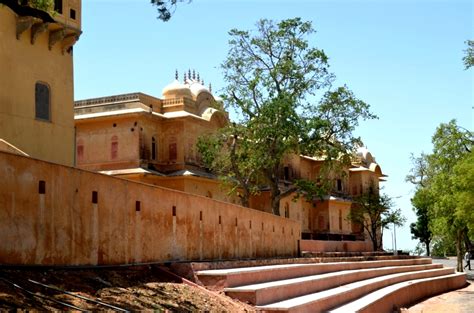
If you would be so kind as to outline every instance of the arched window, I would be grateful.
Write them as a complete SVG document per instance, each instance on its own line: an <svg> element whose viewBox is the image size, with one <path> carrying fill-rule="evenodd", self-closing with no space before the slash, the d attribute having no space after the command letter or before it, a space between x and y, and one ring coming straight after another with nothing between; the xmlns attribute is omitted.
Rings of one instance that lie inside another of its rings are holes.
<svg viewBox="0 0 474 313"><path fill-rule="evenodd" d="M76 152L76 158L78 162L82 162L84 157L84 144L82 139L80 139L77 141Z"/></svg>
<svg viewBox="0 0 474 313"><path fill-rule="evenodd" d="M177 143L175 142L171 142L173 143L169 143L169 161L174 162L172 161L176 161L177 157Z"/></svg>
<svg viewBox="0 0 474 313"><path fill-rule="evenodd" d="M151 150L151 158L152 160L156 160L156 155L157 150L156 152L157 148L156 150L157 145L156 147L156 141L155 137L152 137Z"/></svg>
<svg viewBox="0 0 474 313"><path fill-rule="evenodd" d="M117 136L113 136L111 139L111 159L114 160L118 158L118 138Z"/></svg>
<svg viewBox="0 0 474 313"><path fill-rule="evenodd" d="M50 121L50 89L48 85L44 83L37 82L35 86L35 118L41 120Z"/></svg>

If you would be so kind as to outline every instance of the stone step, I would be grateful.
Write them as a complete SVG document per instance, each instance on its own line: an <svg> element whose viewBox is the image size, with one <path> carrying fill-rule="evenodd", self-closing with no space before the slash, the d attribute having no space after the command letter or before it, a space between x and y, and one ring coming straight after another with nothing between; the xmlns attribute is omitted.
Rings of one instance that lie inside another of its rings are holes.
<svg viewBox="0 0 474 313"><path fill-rule="evenodd" d="M316 292L359 281L375 277L392 274L406 272L410 272L442 268L442 264L424 264L420 265L389 266L373 268L346 270L340 270L327 273L275 281L229 288L224 289L226 295L254 305L263 305Z"/></svg>
<svg viewBox="0 0 474 313"><path fill-rule="evenodd" d="M297 297L282 301L256 307L263 312L325 312L340 305L356 299L376 290L398 283L406 281L431 277L435 277L453 274L454 268L438 268L440 269L421 270L423 271L396 273L377 277L351 283L337 287Z"/></svg>
<svg viewBox="0 0 474 313"><path fill-rule="evenodd" d="M373 261L341 262L319 263L306 263L284 264L257 266L225 269L201 270L196 272L196 276L201 283L206 286L216 288L221 288L241 286L272 281L301 277L337 271L363 269L396 266L404 266L413 265L432 264L431 258L409 258L407 259L388 259Z"/></svg>
<svg viewBox="0 0 474 313"><path fill-rule="evenodd" d="M466 273L456 273L437 277L419 279L407 281L388 286L368 294L354 301L348 303L328 312L333 313L340 313L359 312L363 313L378 312L391 312L400 308L409 306L419 300L439 294L464 287L466 284Z"/></svg>

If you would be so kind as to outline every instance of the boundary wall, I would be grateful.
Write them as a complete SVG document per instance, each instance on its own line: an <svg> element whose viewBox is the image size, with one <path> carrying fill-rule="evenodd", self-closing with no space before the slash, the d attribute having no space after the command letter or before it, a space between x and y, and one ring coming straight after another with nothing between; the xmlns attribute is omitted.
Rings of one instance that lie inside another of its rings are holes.
<svg viewBox="0 0 474 313"><path fill-rule="evenodd" d="M372 244L371 241L335 241L313 240L301 240L300 245L301 251L314 252L373 252Z"/></svg>
<svg viewBox="0 0 474 313"><path fill-rule="evenodd" d="M108 265L179 261L233 259L284 257L297 257L301 228L298 222L247 208L199 196L113 177L4 152L0 152L0 264L27 265Z"/></svg>

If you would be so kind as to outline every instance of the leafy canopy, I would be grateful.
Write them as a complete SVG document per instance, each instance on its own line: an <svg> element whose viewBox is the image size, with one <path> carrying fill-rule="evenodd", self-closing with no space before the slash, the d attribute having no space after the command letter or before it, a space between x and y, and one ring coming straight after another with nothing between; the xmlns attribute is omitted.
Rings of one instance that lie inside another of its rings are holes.
<svg viewBox="0 0 474 313"><path fill-rule="evenodd" d="M467 48L465 51L466 54L465 55L463 58L463 62L465 66L465 69L468 69L474 66L474 40L466 40Z"/></svg>
<svg viewBox="0 0 474 313"><path fill-rule="evenodd" d="M415 208L427 210L427 217L421 214L417 223L421 224L428 223L430 232L436 237L437 243L444 243L455 240L458 260L458 271L462 271L462 242L466 242L466 249L470 249L470 238L474 229L474 214L472 209L474 202L473 184L474 176L474 159L472 150L473 138L473 133L457 125L454 119L448 123L440 124L432 137L433 153L426 155L422 155L407 179L417 184L417 189L413 203ZM426 217L427 221L419 220Z"/></svg>
<svg viewBox="0 0 474 313"><path fill-rule="evenodd" d="M368 234L373 246L374 251L382 250L382 239L383 229L388 228L391 224L395 224L397 226L401 226L405 223L406 219L402 214L400 209L393 210L393 201L387 194L381 194L373 187L367 191L356 197L354 197L353 201L355 205L348 216L348 220L361 226L366 232Z"/></svg>
<svg viewBox="0 0 474 313"><path fill-rule="evenodd" d="M369 105L356 98L346 86L330 89L335 76L329 70L328 58L323 50L310 46L308 39L314 32L310 22L302 21L299 17L276 22L265 19L258 21L254 31L245 31L234 29L230 31L229 51L226 59L221 66L227 83L223 96L228 109L233 111L237 117L237 123L229 125L224 134L236 134L233 138L221 140L221 147L213 152L224 154L220 157L213 157L209 160L232 160L231 151L236 156L246 156L235 160L238 166L226 166L215 164L209 164L210 168L221 169L221 174L233 178L240 176L241 169L249 186L244 186L238 178L233 180L238 188L257 190L256 185L263 184L270 187L273 212L279 215L279 202L281 198L297 190L297 185L281 189L282 160L287 156L293 154L325 157L331 159L349 160L350 151L361 141L351 134L360 119L375 118L369 111ZM233 149L222 147L230 141L234 143ZM209 150L200 153L208 154ZM321 95L317 92L325 90ZM204 144L201 148L206 149Z"/></svg>
<svg viewBox="0 0 474 313"><path fill-rule="evenodd" d="M183 2L186 0L151 0L151 4L155 6L156 6L159 15L158 18L165 22L170 20L171 17L174 13L176 9L178 1L179 2ZM188 4L189 3L193 0L187 0Z"/></svg>

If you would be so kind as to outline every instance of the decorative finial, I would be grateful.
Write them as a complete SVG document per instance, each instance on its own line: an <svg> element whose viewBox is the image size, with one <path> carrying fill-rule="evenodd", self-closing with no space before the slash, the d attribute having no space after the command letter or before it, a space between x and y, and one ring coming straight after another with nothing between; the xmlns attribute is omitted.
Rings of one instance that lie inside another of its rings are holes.
<svg viewBox="0 0 474 313"><path fill-rule="evenodd" d="M196 73L194 69L193 68L192 75L192 79L195 80L196 78Z"/></svg>
<svg viewBox="0 0 474 313"><path fill-rule="evenodd" d="M191 71L189 68L188 71L188 78L189 80L193 77L191 75Z"/></svg>
<svg viewBox="0 0 474 313"><path fill-rule="evenodd" d="M212 94L212 86L210 82L209 85L209 90Z"/></svg>
<svg viewBox="0 0 474 313"><path fill-rule="evenodd" d="M186 73L187 72L184 72L183 79L183 83L186 83L187 78Z"/></svg>
<svg viewBox="0 0 474 313"><path fill-rule="evenodd" d="M200 79L200 75L198 71L197 76L197 81L200 82L201 80Z"/></svg>
<svg viewBox="0 0 474 313"><path fill-rule="evenodd" d="M177 81L179 76L178 75L178 71L176 68L175 73L175 78Z"/></svg>
<svg viewBox="0 0 474 313"><path fill-rule="evenodd" d="M201 85L205 86L203 85L205 85L203 78L201 81Z"/></svg>

